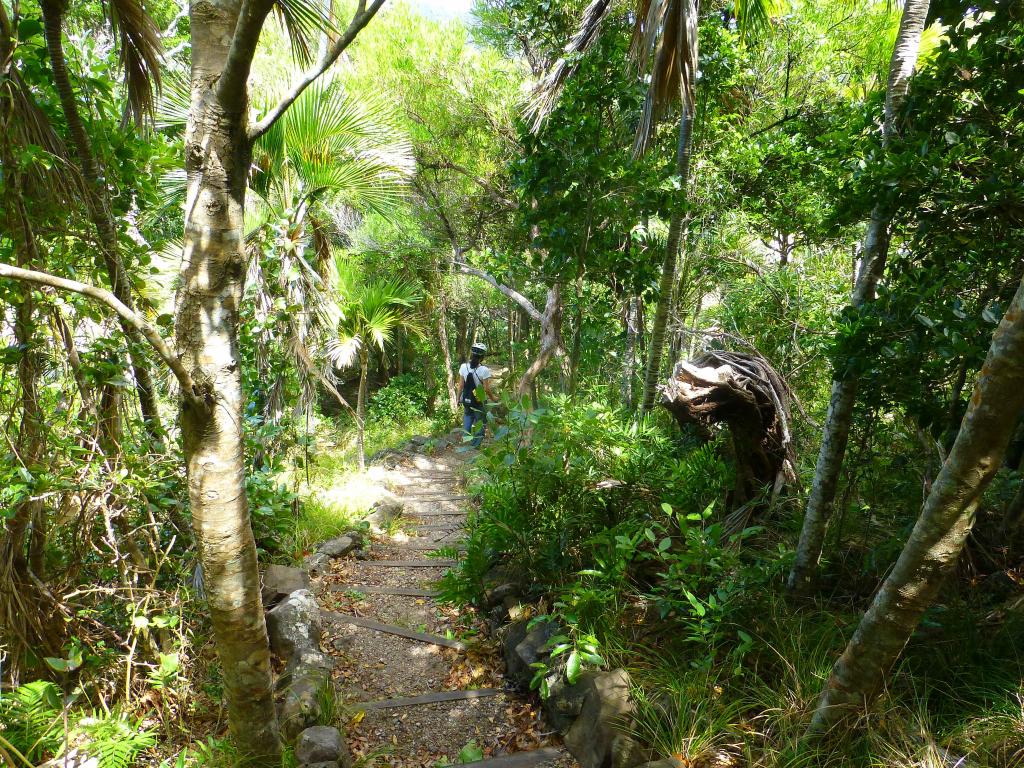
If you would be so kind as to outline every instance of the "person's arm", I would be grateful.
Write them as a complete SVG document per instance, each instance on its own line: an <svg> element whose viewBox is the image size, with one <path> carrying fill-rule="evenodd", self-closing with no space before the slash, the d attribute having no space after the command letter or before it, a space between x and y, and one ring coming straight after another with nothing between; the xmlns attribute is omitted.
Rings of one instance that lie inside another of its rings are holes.
<svg viewBox="0 0 1024 768"><path fill-rule="evenodd" d="M458 375L459 380L457 396L457 402L462 402L463 390L465 383L465 379L461 376L461 369Z"/></svg>
<svg viewBox="0 0 1024 768"><path fill-rule="evenodd" d="M491 381L492 377L488 376L483 382L485 393L488 399L493 402L497 402L498 398L492 393L491 385Z"/></svg>

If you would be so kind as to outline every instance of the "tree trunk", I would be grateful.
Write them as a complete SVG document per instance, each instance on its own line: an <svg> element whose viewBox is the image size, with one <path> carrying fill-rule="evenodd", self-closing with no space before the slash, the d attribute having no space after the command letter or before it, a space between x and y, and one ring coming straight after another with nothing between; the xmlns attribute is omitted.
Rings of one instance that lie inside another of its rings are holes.
<svg viewBox="0 0 1024 768"><path fill-rule="evenodd" d="M365 437L366 399L367 401L369 359L365 344L362 344L359 351L360 369L360 376L357 397L357 443L358 465L361 472L366 469Z"/></svg>
<svg viewBox="0 0 1024 768"><path fill-rule="evenodd" d="M681 199L676 202L671 217L662 266L658 298L649 345L640 409L641 419L650 411L654 404L656 386L659 378L665 342L665 334L675 281L677 255L679 251L687 190L687 181L689 173L692 115L688 106L684 105L681 111L675 170L681 181Z"/></svg>
<svg viewBox="0 0 1024 768"><path fill-rule="evenodd" d="M953 570L975 519L975 513L984 492L1000 466L1018 419L1024 411L1024 280L996 331L959 433L897 563L879 591L835 667L815 711L810 730L818 735L852 720L871 702L944 580Z"/></svg>
<svg viewBox="0 0 1024 768"><path fill-rule="evenodd" d="M118 236L101 174L75 100L75 96L67 70L62 38L64 9L62 0L44 0L41 5L43 11L45 36L56 88L72 141L85 181L87 207L96 229L102 257L114 295L130 309L135 309L130 283L119 249ZM155 447L162 451L164 446L154 382L144 350L145 343L139 331L122 321L121 328L128 341L129 350L139 403L148 436Z"/></svg>
<svg viewBox="0 0 1024 768"><path fill-rule="evenodd" d="M188 190L182 264L177 300L176 335L182 361L206 400L183 398L180 423L194 527L200 554L216 648L221 664L230 731L239 750L257 766L280 765L281 750L256 552L246 495L242 424L241 359L238 346L239 313L245 267L243 218L247 177L251 159L246 82L256 39L240 39L236 28L259 29L260 22L239 18L240 0L210 0L191 4L192 53L191 102L186 133L185 161Z"/></svg>
<svg viewBox="0 0 1024 768"><path fill-rule="evenodd" d="M523 398L532 392L535 381L540 373L547 365L553 356L560 353L562 349L561 328L563 307L561 285L557 283L548 290L545 308L542 316L539 346L537 355L523 375L518 386L518 397Z"/></svg>
<svg viewBox="0 0 1024 768"><path fill-rule="evenodd" d="M851 426L858 385L857 376L845 371L836 371L814 477L793 567L788 579L788 588L795 593L802 594L813 590L828 521L831 516ZM887 148L896 134L895 118L907 96L929 7L929 0L907 0L890 64L883 123L883 147ZM884 272L888 253L892 212L880 202L873 208L864 243L863 263L851 297L850 305L857 308L874 299L876 284Z"/></svg>
<svg viewBox="0 0 1024 768"><path fill-rule="evenodd" d="M628 296L624 307L623 316L624 334L625 338L624 345L622 379L620 387L621 400L624 406L628 411L632 412L634 407L634 370L636 358L639 316L639 298L634 296Z"/></svg>
<svg viewBox="0 0 1024 768"><path fill-rule="evenodd" d="M447 398L450 411L454 414L458 411L457 392L448 333L448 317L449 313L447 291L444 282L444 273L439 278L437 290L438 294L437 320L438 326L438 342L441 349L443 363L445 371L445 379ZM450 262L445 264L445 274L450 268Z"/></svg>

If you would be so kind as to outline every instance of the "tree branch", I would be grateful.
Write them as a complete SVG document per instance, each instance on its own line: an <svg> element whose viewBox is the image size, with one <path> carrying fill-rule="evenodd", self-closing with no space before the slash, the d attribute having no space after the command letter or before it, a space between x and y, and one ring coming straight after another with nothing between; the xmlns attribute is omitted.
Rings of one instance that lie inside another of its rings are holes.
<svg viewBox="0 0 1024 768"><path fill-rule="evenodd" d="M478 186L495 201L504 206L513 209L518 208L518 203L512 199L506 196L486 179L474 173L469 169L445 158L441 158L436 162L421 162L422 167L434 170L452 170L466 177Z"/></svg>
<svg viewBox="0 0 1024 768"><path fill-rule="evenodd" d="M495 278L485 271L472 267L462 262L455 261L455 265L462 273L474 276L483 280L523 308L532 319L539 323L543 323L543 315L527 297L515 290L498 282Z"/></svg>
<svg viewBox="0 0 1024 768"><path fill-rule="evenodd" d="M195 399L201 399L198 388L181 361L173 352L153 326L115 297L111 291L99 287L37 271L19 268L5 263L0 263L0 278L7 278L80 294L104 304L115 311L124 322L141 333L172 371L177 379L185 396Z"/></svg>
<svg viewBox="0 0 1024 768"><path fill-rule="evenodd" d="M235 113L244 102L244 97L254 56L265 21L273 7L273 0L243 0L236 23L224 68L220 76L217 91L218 100L223 108Z"/></svg>
<svg viewBox="0 0 1024 768"><path fill-rule="evenodd" d="M365 0L359 0L356 11L346 30L333 44L328 47L323 57L310 69L305 72L291 87L278 104L249 130L249 140L254 141L266 133L303 92L306 88L327 71L380 9L386 0L374 0L367 8Z"/></svg>

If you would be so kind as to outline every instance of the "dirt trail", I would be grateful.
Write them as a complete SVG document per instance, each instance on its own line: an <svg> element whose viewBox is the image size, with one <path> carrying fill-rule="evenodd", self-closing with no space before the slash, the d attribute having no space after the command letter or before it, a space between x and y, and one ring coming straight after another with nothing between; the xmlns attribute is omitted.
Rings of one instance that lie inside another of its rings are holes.
<svg viewBox="0 0 1024 768"><path fill-rule="evenodd" d="M376 764L406 767L485 759L491 768L572 767L576 765L554 733L547 733L534 701L505 689L500 651L477 617L437 603L430 593L448 566L437 560L439 547L458 547L468 504L459 478L463 457L451 449L435 457L409 456L386 474L388 486L404 503L404 515L384 532L373 536L369 560L341 559L315 584L325 613L325 649L337 659L335 678L347 709L356 713L346 730L355 758L377 755ZM405 701L413 696L436 700L442 693L455 700L426 703Z"/></svg>

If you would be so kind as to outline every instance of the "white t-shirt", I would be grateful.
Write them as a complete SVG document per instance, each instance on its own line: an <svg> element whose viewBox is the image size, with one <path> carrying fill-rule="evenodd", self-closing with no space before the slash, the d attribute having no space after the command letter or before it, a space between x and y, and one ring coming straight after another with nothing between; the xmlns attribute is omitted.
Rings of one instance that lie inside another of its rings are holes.
<svg viewBox="0 0 1024 768"><path fill-rule="evenodd" d="M470 368L469 363L463 363L459 370L459 374L464 382L465 382L471 369L474 376L478 383L481 383L492 376L491 372L485 365L481 364L475 369Z"/></svg>

